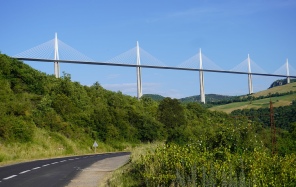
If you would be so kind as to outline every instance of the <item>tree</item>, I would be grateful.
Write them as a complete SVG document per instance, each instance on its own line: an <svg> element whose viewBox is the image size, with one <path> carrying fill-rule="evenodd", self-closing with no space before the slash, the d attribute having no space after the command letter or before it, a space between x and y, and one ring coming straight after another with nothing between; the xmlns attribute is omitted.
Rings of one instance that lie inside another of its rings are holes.
<svg viewBox="0 0 296 187"><path fill-rule="evenodd" d="M174 141L181 142L183 129L186 122L184 109L180 103L177 99L165 98L160 103L158 109L158 120L162 123L163 123L168 135L168 141Z"/></svg>

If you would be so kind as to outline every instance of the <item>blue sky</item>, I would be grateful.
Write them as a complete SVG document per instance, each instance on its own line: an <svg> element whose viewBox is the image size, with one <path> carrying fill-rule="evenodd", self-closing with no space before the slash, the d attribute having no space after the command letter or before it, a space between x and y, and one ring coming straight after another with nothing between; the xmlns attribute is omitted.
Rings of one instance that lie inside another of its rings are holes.
<svg viewBox="0 0 296 187"><path fill-rule="evenodd" d="M124 1L104 0L89 0L85 1L61 0L42 1L38 0L1 0L1 9L0 52L12 56L43 43L53 39L56 31L60 40L96 61L106 61L135 47L138 40L140 47L168 66L177 66L198 53L199 49L214 63L226 70L232 69L246 59L248 54L255 63L269 73L273 73L285 63L288 57L291 67L296 68L296 0L251 0L247 1L239 0L190 0L186 1L176 0L169 0L158 1L154 0L144 1L128 0ZM136 68L61 64L61 70L71 74L72 80L85 85L91 85L97 81L106 89L121 92L128 95L136 96ZM146 69L142 68L143 94L153 93L176 98L180 98L199 94L199 77L198 72L193 72L170 70ZM212 93L228 95L240 95L248 93L247 75L238 75L211 73L205 73L205 90L206 94ZM254 76L253 81L255 92L266 89L275 78ZM49 74L53 74L53 63L27 62L32 67Z"/></svg>

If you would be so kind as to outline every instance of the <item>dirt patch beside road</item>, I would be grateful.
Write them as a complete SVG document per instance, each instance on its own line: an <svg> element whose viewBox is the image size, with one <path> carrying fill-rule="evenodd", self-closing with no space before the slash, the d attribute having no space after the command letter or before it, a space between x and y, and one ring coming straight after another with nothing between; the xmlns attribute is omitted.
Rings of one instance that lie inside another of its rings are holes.
<svg viewBox="0 0 296 187"><path fill-rule="evenodd" d="M68 187L97 187L103 180L106 175L122 166L128 162L130 158L130 155L123 155L125 156L120 156L104 159L95 163L89 167L82 170L83 171L79 174L73 179L71 181L67 186Z"/></svg>

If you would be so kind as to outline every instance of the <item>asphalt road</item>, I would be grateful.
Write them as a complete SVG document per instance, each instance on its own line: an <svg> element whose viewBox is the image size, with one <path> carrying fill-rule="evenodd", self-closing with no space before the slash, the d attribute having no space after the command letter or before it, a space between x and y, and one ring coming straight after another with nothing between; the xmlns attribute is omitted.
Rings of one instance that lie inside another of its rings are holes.
<svg viewBox="0 0 296 187"><path fill-rule="evenodd" d="M24 187L63 187L67 185L81 170L86 168L96 162L107 158L126 155L131 154L128 152L120 152L118 153L113 153L99 154L79 156L59 158L21 163L4 167L0 167L0 187L15 187L19 186Z"/></svg>

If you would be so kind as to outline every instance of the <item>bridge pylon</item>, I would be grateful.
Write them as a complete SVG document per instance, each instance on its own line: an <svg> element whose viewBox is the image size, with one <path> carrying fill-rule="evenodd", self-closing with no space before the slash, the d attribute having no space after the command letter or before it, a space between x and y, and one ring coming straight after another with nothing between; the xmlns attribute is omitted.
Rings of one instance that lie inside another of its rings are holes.
<svg viewBox="0 0 296 187"><path fill-rule="evenodd" d="M54 46L54 60L59 60L59 56L58 43L57 33L55 33ZM54 63L54 70L55 76L56 78L60 78L60 70L59 63L60 62L56 61Z"/></svg>
<svg viewBox="0 0 296 187"><path fill-rule="evenodd" d="M204 83L204 75L202 69L203 69L202 62L202 55L201 48L199 53L200 67L199 75L200 79L200 91L201 103L205 103L203 104L207 103L205 102L205 98Z"/></svg>
<svg viewBox="0 0 296 187"><path fill-rule="evenodd" d="M142 84L141 73L141 69L140 64L141 66L140 57L140 50L138 40L137 43L136 49L137 53L137 65L136 69L137 75L137 95L138 101L142 96Z"/></svg>
<svg viewBox="0 0 296 187"><path fill-rule="evenodd" d="M290 82L289 68L288 59L286 59L286 68L287 80L287 84L291 83Z"/></svg>
<svg viewBox="0 0 296 187"><path fill-rule="evenodd" d="M248 82L249 94L252 94L253 92L252 78L251 69L250 57L248 53Z"/></svg>

